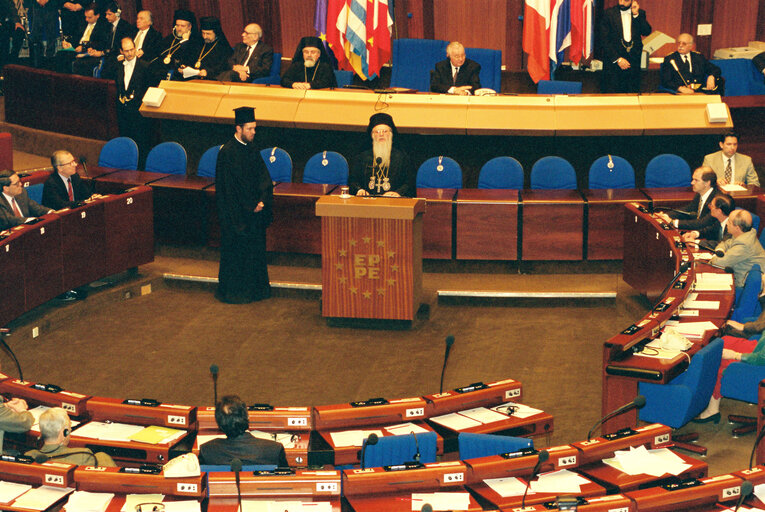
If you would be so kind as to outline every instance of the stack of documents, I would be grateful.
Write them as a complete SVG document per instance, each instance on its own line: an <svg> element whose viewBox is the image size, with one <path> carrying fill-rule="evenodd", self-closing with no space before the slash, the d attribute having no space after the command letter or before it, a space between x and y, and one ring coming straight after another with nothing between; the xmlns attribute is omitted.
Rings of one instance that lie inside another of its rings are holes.
<svg viewBox="0 0 765 512"><path fill-rule="evenodd" d="M115 494L111 493L101 493L82 491L76 491L70 495L64 509L68 512L105 512Z"/></svg>
<svg viewBox="0 0 765 512"><path fill-rule="evenodd" d="M666 322L665 326L670 326L674 328L676 332L688 338L695 338L699 339L704 337L706 331L713 330L717 330L718 328L712 321L694 322L687 322L671 321L673 320Z"/></svg>
<svg viewBox="0 0 765 512"><path fill-rule="evenodd" d="M379 437L383 437L383 431L379 430L355 430L335 432L331 432L330 435L335 448L362 446L365 439L373 433Z"/></svg>
<svg viewBox="0 0 765 512"><path fill-rule="evenodd" d="M148 426L128 437L132 441L153 444L162 444L169 443L182 437L185 433L185 431L167 427L153 426Z"/></svg>
<svg viewBox="0 0 765 512"><path fill-rule="evenodd" d="M694 289L697 291L729 291L733 289L733 275L725 273L700 273L695 275Z"/></svg>
<svg viewBox="0 0 765 512"><path fill-rule="evenodd" d="M5 504L10 503L19 496L32 488L31 485L1 481L0 482L0 503Z"/></svg>
<svg viewBox="0 0 765 512"><path fill-rule="evenodd" d="M431 420L455 431L459 431L486 424L507 420L509 415L515 418L526 418L542 412L541 410L535 409L522 404L509 402L489 409L484 407L480 407L448 414L431 418Z"/></svg>
<svg viewBox="0 0 765 512"><path fill-rule="evenodd" d="M18 508L37 510L41 511L50 507L75 490L71 488L59 488L47 486L42 486L30 490L23 494L14 501L12 506Z"/></svg>
<svg viewBox="0 0 765 512"><path fill-rule="evenodd" d="M153 444L162 444L169 443L184 436L186 431L166 427L133 425L129 424L92 421L77 429L74 433L77 436L100 440L119 441L125 442L132 441Z"/></svg>
<svg viewBox="0 0 765 512"><path fill-rule="evenodd" d="M289 501L270 501L242 500L242 512L332 512L332 507L330 502L311 502Z"/></svg>
<svg viewBox="0 0 765 512"><path fill-rule="evenodd" d="M530 490L540 493L567 494L572 494L576 495L581 493L581 486L591 482L583 476L568 470L564 469L556 471L540 474L537 480L531 482L530 486Z"/></svg>
<svg viewBox="0 0 765 512"><path fill-rule="evenodd" d="M433 511L450 511L467 510L470 505L469 493L465 492L437 492L433 493L412 493L412 511L420 511L425 504L431 504Z"/></svg>
<svg viewBox="0 0 765 512"><path fill-rule="evenodd" d="M603 459L604 463L624 473L631 475L646 474L651 476L658 477L668 474L677 476L691 467L691 464L685 463L682 459L667 448L648 450L644 445L636 448L631 446L629 450L619 451L615 452L614 457L609 459Z"/></svg>

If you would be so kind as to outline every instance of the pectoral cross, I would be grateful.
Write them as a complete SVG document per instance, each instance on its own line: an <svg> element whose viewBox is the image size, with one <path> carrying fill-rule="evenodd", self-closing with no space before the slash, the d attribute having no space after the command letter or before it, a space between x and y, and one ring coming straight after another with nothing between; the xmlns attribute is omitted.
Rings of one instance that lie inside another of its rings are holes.
<svg viewBox="0 0 765 512"><path fill-rule="evenodd" d="M374 185L377 190L376 191L378 194L381 193L381 189L383 188L383 181L381 178L377 178L375 185Z"/></svg>

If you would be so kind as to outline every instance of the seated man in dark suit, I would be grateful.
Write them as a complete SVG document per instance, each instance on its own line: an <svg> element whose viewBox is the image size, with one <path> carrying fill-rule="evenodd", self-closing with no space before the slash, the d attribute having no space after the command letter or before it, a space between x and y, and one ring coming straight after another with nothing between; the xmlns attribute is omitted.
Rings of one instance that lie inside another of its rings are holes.
<svg viewBox="0 0 765 512"><path fill-rule="evenodd" d="M711 168L702 166L696 169L692 176L691 184L692 188L695 193L693 200L688 204L679 209L680 213L676 212L671 212L668 214L661 214L667 222L671 222L675 228L683 230L695 230L699 231L717 223L717 220L711 216L709 206L713 198L719 194L717 186L717 176Z"/></svg>
<svg viewBox="0 0 765 512"><path fill-rule="evenodd" d="M133 25L121 18L121 11L119 7L115 2L110 1L104 10L104 16L110 25L110 32L108 45L105 51L104 60L101 72L101 78L113 79L115 77L118 63L118 58L121 54L121 42L123 38L128 37L132 39L136 35L137 29Z"/></svg>
<svg viewBox="0 0 765 512"><path fill-rule="evenodd" d="M41 463L51 460L58 462L99 467L115 467L116 464L108 454L102 452L94 453L89 449L84 447L78 448L68 448L71 431L71 421L65 410L59 406L45 411L40 415L39 422L40 433L44 444L39 450L30 450L24 454Z"/></svg>
<svg viewBox="0 0 765 512"><path fill-rule="evenodd" d="M322 41L316 36L306 36L301 39L296 49L290 66L282 76L280 83L282 87L302 90L332 88L337 87L336 78L329 57Z"/></svg>
<svg viewBox="0 0 765 512"><path fill-rule="evenodd" d="M163 36L157 30L153 28L153 16L150 10L143 10L138 13L136 17L136 24L137 32L134 38L137 58L141 59L147 62L151 61L160 53ZM121 60L120 55L117 60Z"/></svg>
<svg viewBox="0 0 765 512"><path fill-rule="evenodd" d="M480 79L480 73L481 67L478 63L466 58L464 46L460 43L455 41L450 43L446 48L447 59L436 63L435 70L431 74L431 92L455 94L460 95L468 95L481 88Z"/></svg>
<svg viewBox="0 0 765 512"><path fill-rule="evenodd" d="M107 47L110 35L110 27L107 21L99 15L94 3L84 9L86 23L81 34L71 43L67 41L62 41L62 49L56 55L56 70L63 73L71 73L76 64L76 70L92 77L92 69L98 61ZM82 64L81 61L87 61L87 64Z"/></svg>
<svg viewBox="0 0 765 512"><path fill-rule="evenodd" d="M721 70L699 53L694 51L694 39L689 33L683 33L677 37L677 51L665 57L664 61L661 67L661 84L664 88L676 91L681 94L693 94L697 92L708 94L723 94L722 85Z"/></svg>
<svg viewBox="0 0 765 512"><path fill-rule="evenodd" d="M77 172L77 162L70 152L63 150L58 150L52 154L51 161L54 171L44 183L42 201L44 206L57 210L74 207L80 202L87 200L92 196L90 187L82 180Z"/></svg>
<svg viewBox="0 0 765 512"><path fill-rule="evenodd" d="M37 217L53 212L53 210L45 207L30 199L20 180L19 176L13 171L0 171L0 186L2 186L2 193L0 193L0 230L8 229L12 227L17 226Z"/></svg>
<svg viewBox="0 0 765 512"><path fill-rule="evenodd" d="M249 423L247 406L237 395L226 395L216 404L215 417L219 428L226 434L226 438L215 439L201 445L199 456L201 464L229 465L233 459L240 459L243 464L258 465L275 465L279 467L288 467L284 447L279 443L270 440L258 439L248 432Z"/></svg>
<svg viewBox="0 0 765 512"><path fill-rule="evenodd" d="M720 193L711 200L709 206L710 214L717 222L711 223L707 226L694 230L688 231L681 236L684 242L696 242L700 244L701 248L712 248L717 242L726 240L731 237L730 233L727 226L729 214L734 210L735 206L733 198L727 194Z"/></svg>
<svg viewBox="0 0 765 512"><path fill-rule="evenodd" d="M255 79L268 76L273 62L273 49L267 44L261 40L263 32L259 25L252 23L245 26L242 35L242 42L237 44L228 58L224 71L218 74L217 79L222 81L249 82Z"/></svg>

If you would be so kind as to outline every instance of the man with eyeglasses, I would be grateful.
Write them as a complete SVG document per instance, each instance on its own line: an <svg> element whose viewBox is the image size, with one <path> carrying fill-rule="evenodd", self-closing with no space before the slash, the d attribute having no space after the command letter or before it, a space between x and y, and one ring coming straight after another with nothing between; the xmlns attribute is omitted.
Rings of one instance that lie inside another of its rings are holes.
<svg viewBox="0 0 765 512"><path fill-rule="evenodd" d="M724 95L721 87L722 83L721 72L720 68L711 63L701 54L695 51L694 40L692 34L684 33L677 36L677 51L665 57L664 61L661 67L661 85L680 94L690 94L699 93Z"/></svg>
<svg viewBox="0 0 765 512"><path fill-rule="evenodd" d="M263 32L258 24L252 23L245 26L242 35L242 42L237 44L227 62L227 70L218 75L217 79L222 81L249 82L257 78L268 76L273 60L273 49L261 40Z"/></svg>
<svg viewBox="0 0 765 512"><path fill-rule="evenodd" d="M59 150L52 154L51 161L54 171L45 182L43 188L42 205L57 210L75 207L81 202L91 198L92 192L90 188L81 178L77 172L77 161L69 151Z"/></svg>
<svg viewBox="0 0 765 512"><path fill-rule="evenodd" d="M393 139L397 133L395 125L391 116L385 113L378 113L371 116L368 125L367 132L372 140L372 148L356 156L351 162L349 180L349 188L351 193L358 196L377 195L392 197L398 197L402 196L413 197L416 191L415 182L416 175L410 159L407 154L393 146Z"/></svg>
<svg viewBox="0 0 765 512"><path fill-rule="evenodd" d="M4 230L27 222L37 217L53 212L53 210L45 207L30 199L22 184L18 175L13 171L5 170L0 172L0 185L2 188L2 193L0 193L0 230Z"/></svg>

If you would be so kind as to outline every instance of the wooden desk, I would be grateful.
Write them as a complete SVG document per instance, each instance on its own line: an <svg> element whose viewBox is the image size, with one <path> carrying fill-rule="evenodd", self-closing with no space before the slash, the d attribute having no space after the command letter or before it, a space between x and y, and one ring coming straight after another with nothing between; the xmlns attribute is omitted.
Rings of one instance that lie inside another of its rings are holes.
<svg viewBox="0 0 765 512"><path fill-rule="evenodd" d="M65 291L63 284L62 238L60 218L52 214L42 216L40 222L36 224L23 226L22 230L27 231L27 235L20 239L21 249L24 256L24 274L25 310L27 311L57 296Z"/></svg>
<svg viewBox="0 0 765 512"><path fill-rule="evenodd" d="M591 497L584 500L585 504L579 504L577 508L577 512L607 512L622 511L626 512L632 510L632 501L624 495L618 494L614 495ZM551 510L544 504L538 504L529 506L527 502L525 512L541 512ZM516 512L512 506L508 508L500 508L500 512Z"/></svg>
<svg viewBox="0 0 765 512"><path fill-rule="evenodd" d="M104 203L100 200L96 200L81 207L59 212L62 234L63 289L70 290L94 281L105 275L106 259L106 229L104 215Z"/></svg>
<svg viewBox="0 0 765 512"><path fill-rule="evenodd" d="M351 403L314 406L314 427L317 431L348 429L369 426L378 426L420 420L425 418L426 401L420 397L393 399L384 403L369 405L361 403Z"/></svg>
<svg viewBox="0 0 765 512"><path fill-rule="evenodd" d="M148 187L142 186L121 194L111 195L103 199L104 205L104 218L105 224L108 228L106 232L106 275L115 274L134 267L154 261L153 212L152 190Z"/></svg>
<svg viewBox="0 0 765 512"><path fill-rule="evenodd" d="M155 233L159 240L202 245L206 244L207 238L209 213L205 190L214 184L214 179L186 174L182 175L172 175L150 182L153 190L154 204Z"/></svg>
<svg viewBox="0 0 765 512"><path fill-rule="evenodd" d="M721 475L700 480L701 485L671 490L661 487L654 487L625 493L635 504L640 512L674 512L678 510L698 510L693 507L702 507L711 505L717 502L734 503L740 494L741 479L732 475Z"/></svg>
<svg viewBox="0 0 765 512"><path fill-rule="evenodd" d="M312 254L321 254L321 219L315 215L315 204L319 197L329 194L335 189L337 185L294 183L279 183L274 188L274 204L273 213L274 219L267 232L267 250L277 252L294 252Z"/></svg>
<svg viewBox="0 0 765 512"><path fill-rule="evenodd" d="M582 260L583 253L584 200L579 192L574 190L522 190L521 194L522 206L522 248L521 259L529 261L538 260Z"/></svg>
<svg viewBox="0 0 765 512"><path fill-rule="evenodd" d="M695 94L686 96L657 93L636 95L643 119L645 135L661 135L682 133L689 134L709 133L710 129L717 130L721 133L727 129L731 129L733 125L727 105L728 119L722 123L711 123L707 120L706 111L706 105L712 103L722 103L720 96L714 95Z"/></svg>
<svg viewBox="0 0 765 512"><path fill-rule="evenodd" d="M229 85L210 81L194 80L185 82L164 80L158 85L168 93L160 107L150 107L144 104L141 107L141 115L148 117L157 117L156 113L163 112L172 113L172 119L203 122L226 123L225 119L219 119L216 115L222 99L228 95L231 89ZM233 107L228 113L233 120ZM239 103L235 106L240 106L246 103Z"/></svg>
<svg viewBox="0 0 765 512"><path fill-rule="evenodd" d="M141 171L120 170L102 175L94 179L95 183L95 191L100 194L120 194L131 188L149 184L161 179L169 177L171 174Z"/></svg>
<svg viewBox="0 0 765 512"><path fill-rule="evenodd" d="M78 490L94 492L131 493L149 494L153 493L193 499L200 499L206 496L205 473L195 477L169 478L164 473L154 474L126 473L123 468L111 467L101 467L79 466L74 472L74 479Z"/></svg>
<svg viewBox="0 0 765 512"><path fill-rule="evenodd" d="M37 383L29 381L21 381L17 379L13 379L4 374L0 373L0 393L6 393L12 396L26 400L28 402L30 409L38 405L43 405L49 407L62 407L69 415L77 418L85 416L86 412L86 403L90 396L64 390L56 392L37 388L51 383Z"/></svg>
<svg viewBox="0 0 765 512"><path fill-rule="evenodd" d="M468 100L467 119L467 135L493 135L526 136L530 135L545 136L551 136L555 134L556 119L555 104L552 96L542 95L533 96L525 95L500 95L496 96L469 96Z"/></svg>
<svg viewBox="0 0 765 512"><path fill-rule="evenodd" d="M690 187L671 187L667 188L640 188L641 192L651 200L652 207L656 209L663 208L679 208L689 203L693 200L694 194Z"/></svg>
<svg viewBox="0 0 765 512"><path fill-rule="evenodd" d="M21 181L24 187L26 187L39 184L43 184L52 173L51 171L43 170L44 171L39 171L27 173L21 172L18 173ZM7 168L12 170L12 167Z"/></svg>
<svg viewBox="0 0 765 512"><path fill-rule="evenodd" d="M181 437L168 442L155 444L132 441L97 439L78 435L76 428L70 436L69 446L73 448L84 447L94 452L104 452L110 455L113 459L126 465L147 463L152 464L164 464L179 453L173 453L178 445L184 442L185 438L189 436L189 432L185 432ZM189 450L176 450L180 452Z"/></svg>
<svg viewBox="0 0 765 512"><path fill-rule="evenodd" d="M422 238L423 248L423 257L433 259L451 259L453 248L452 244L453 234L452 228L453 224L453 202L457 189L436 189L418 188L416 197L426 199L426 209L423 219L423 234Z"/></svg>
<svg viewBox="0 0 765 512"><path fill-rule="evenodd" d="M518 238L519 190L462 189L457 192L456 203L456 259L505 260L516 260L518 256Z"/></svg>
<svg viewBox="0 0 765 512"><path fill-rule="evenodd" d="M0 287L3 299L3 306L0 310L0 326L4 326L27 310L25 306L25 268L23 243L28 227L11 231L0 232L0 235L5 236L0 242L0 266L3 270L0 274Z"/></svg>
<svg viewBox="0 0 765 512"><path fill-rule="evenodd" d="M475 484L487 479L511 477L515 476L530 475L539 459L539 454L535 453L530 455L507 458L501 455L496 455L465 460L463 461L468 467L467 484ZM580 453L576 448L570 445L546 448L549 456L548 460L542 463L539 470L542 473L564 469L574 469L579 465Z"/></svg>
<svg viewBox="0 0 765 512"><path fill-rule="evenodd" d="M356 496L347 498L348 503L354 512L411 512L413 509L412 499L411 497L413 493L386 493L388 494L369 496ZM469 507L466 509L460 509L469 512L479 512L485 509L475 500L474 496L469 496ZM455 488L448 491L434 491L439 493L448 492L459 492L466 493L467 489L461 489Z"/></svg>
<svg viewBox="0 0 765 512"><path fill-rule="evenodd" d="M647 206L649 202L647 198L639 189L605 189L603 190L584 190L583 194L587 204L587 260L622 259L623 255L624 225L623 218L626 213L624 205L629 202L637 202Z"/></svg>
<svg viewBox="0 0 765 512"><path fill-rule="evenodd" d="M244 105L257 105L257 123L268 126L291 128L296 127L294 122L299 106L304 100L307 91L292 89L286 89L279 86L271 86L256 84L237 84L231 83L228 93L221 97L220 101L215 110L214 122L232 125L234 120L234 109ZM171 112L174 119L178 110L164 104L156 110L156 114L147 110L141 109L143 114L159 117L166 117L165 112ZM196 88L205 87L207 81L196 81L192 83ZM324 111L322 117L328 115Z"/></svg>
<svg viewBox="0 0 765 512"><path fill-rule="evenodd" d="M556 134L564 134L568 136L575 136L600 135L604 133L624 135L642 135L645 129L645 123L638 95L625 94L599 95L554 95L553 99L555 106L555 122ZM691 108L694 112L702 110L696 106Z"/></svg>
<svg viewBox="0 0 765 512"><path fill-rule="evenodd" d="M492 504L494 506L500 508L507 508L520 507L522 500L522 495L504 497L491 488L483 482L467 486L470 490ZM597 496L606 494L605 488L590 480L589 482L580 486L580 492L574 495L584 497ZM555 500L558 496L556 493L531 493L530 491L525 500L526 505L539 504ZM523 484L528 485L530 484L528 477L517 477Z"/></svg>

